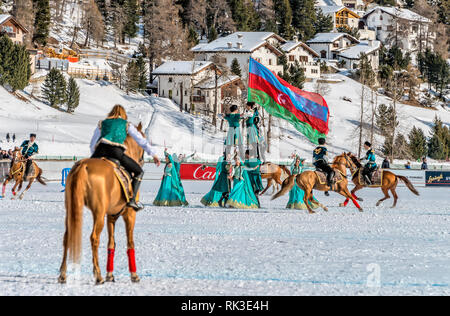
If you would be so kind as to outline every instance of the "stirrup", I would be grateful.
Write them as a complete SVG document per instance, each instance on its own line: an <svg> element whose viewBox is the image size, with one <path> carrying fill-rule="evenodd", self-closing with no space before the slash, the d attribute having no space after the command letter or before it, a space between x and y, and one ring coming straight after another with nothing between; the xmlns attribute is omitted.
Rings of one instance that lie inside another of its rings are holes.
<svg viewBox="0 0 450 316"><path fill-rule="evenodd" d="M133 200L129 202L128 202L127 206L132 208L137 212L138 212L144 209L144 208L143 204L139 203L135 203L137 202Z"/></svg>
<svg viewBox="0 0 450 316"><path fill-rule="evenodd" d="M365 178L364 176L366 183L366 184L371 185L372 185L372 182L370 178L368 177L370 176L365 175Z"/></svg>

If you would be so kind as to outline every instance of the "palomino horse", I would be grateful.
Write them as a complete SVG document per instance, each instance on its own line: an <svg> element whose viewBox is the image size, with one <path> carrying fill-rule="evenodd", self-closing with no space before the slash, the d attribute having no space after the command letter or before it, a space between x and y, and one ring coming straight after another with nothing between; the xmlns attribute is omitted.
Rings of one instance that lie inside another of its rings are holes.
<svg viewBox="0 0 450 316"><path fill-rule="evenodd" d="M83 209L85 205L91 210L93 217L93 230L90 238L91 242L94 269L93 270L96 284L104 284L99 265L98 254L101 233L104 227L105 216L107 216L107 225L109 238L108 245L107 282L114 282L113 270L114 264L115 242L114 235L116 220L122 215L125 222L127 238L127 250L130 274L132 283L141 281L136 273L134 234L136 212L131 208L127 207L127 201L120 182L115 176L114 167L111 162L101 159L84 159L75 164L67 177L65 196L66 218L66 231L64 235L64 251L59 280L60 283L66 283L67 260L69 255L70 261L79 264L81 255ZM144 151L129 135L125 142L127 149L126 154L143 165L143 159ZM142 133L142 124L138 125L137 130Z"/></svg>
<svg viewBox="0 0 450 316"><path fill-rule="evenodd" d="M396 207L398 196L395 190L398 183L398 179L402 180L406 185L409 189L412 192L416 195L419 195L419 193L412 184L406 177L394 174L390 171L386 170L382 170L382 179L380 187L385 196L385 197L379 200L376 204L377 207L385 200L390 198L388 190L389 192L390 190L394 198L394 202L392 208ZM374 188L378 186L369 186L365 183L361 183L359 175L359 171L363 168L357 157L350 153L346 154L348 155L354 164L356 168L351 169L352 175L352 180L355 185L354 189L350 192L355 199L362 201L363 200L355 195L355 192L365 187ZM347 198L344 203L341 204L341 206L346 206L350 200Z"/></svg>
<svg viewBox="0 0 450 316"><path fill-rule="evenodd" d="M288 168L282 165L277 165L269 162L263 164L260 169L261 171L261 175L262 179L267 179L267 185L265 189L259 194L262 195L273 185L274 185L274 192L276 189L276 185L282 185L282 183L284 179L282 179L284 175L288 176L292 175L291 174ZM273 181L275 181L275 184L273 184Z"/></svg>
<svg viewBox="0 0 450 316"><path fill-rule="evenodd" d="M30 173L25 180L26 159L22 155L19 148L16 147L13 152L13 156L10 169L9 174L6 180L4 181L2 191L2 196L5 197L6 186L11 180L15 180L15 184L12 189L13 199L15 199L16 194L21 191L24 180L29 182L27 186L23 192L19 195L19 199L23 199L25 193L29 190L31 186L34 182L36 180L43 185L46 185L42 177L42 168L41 170L33 160L32 165L32 169ZM18 189L16 193L16 188Z"/></svg>
<svg viewBox="0 0 450 316"><path fill-rule="evenodd" d="M313 189L323 191L334 191L351 200L361 213L363 210L352 196L348 189L348 181L346 177L347 168L354 168L355 166L345 152L335 158L331 166L336 172L342 174L342 181L334 184L332 188L325 184L321 184L315 171L305 171L298 175L290 177L284 181L280 191L272 197L272 200L277 198L285 194L291 190L295 181L300 188L305 192L304 197L304 202L307 207L310 214L314 213L308 201L317 203L313 198ZM319 203L322 208L327 211L326 207Z"/></svg>

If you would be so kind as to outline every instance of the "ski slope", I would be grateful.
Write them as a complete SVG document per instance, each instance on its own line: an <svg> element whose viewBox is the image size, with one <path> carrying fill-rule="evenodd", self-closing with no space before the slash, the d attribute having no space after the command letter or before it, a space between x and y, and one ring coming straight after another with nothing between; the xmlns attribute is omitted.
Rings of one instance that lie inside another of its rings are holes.
<svg viewBox="0 0 450 316"><path fill-rule="evenodd" d="M85 211L83 235L83 250L81 270L78 274L70 273L69 284L62 286L57 283L59 267L62 257L62 243L65 213L62 193L58 184L52 183L47 187L35 185L23 201L0 200L0 295L273 295L450 295L450 205L448 201L448 188L419 188L421 196L415 196L405 188L398 188L400 199L397 209L389 209L393 200L388 200L380 208L373 207L382 194L377 190L362 190L364 213L359 213L354 207L340 208L335 206L343 199L333 193L328 199L319 192L318 199L331 209L328 213L322 211L310 216L306 211L286 210L287 196L271 202L269 196L261 197L262 209L253 211L205 208L199 202L204 193L210 189L211 182L184 182L190 206L183 208L155 207L151 205L159 186L159 180L143 183L142 201L146 207L137 217L135 236L138 273L142 280L140 284L131 284L127 270L126 241L122 219L118 222L116 236L116 283L94 286L89 240L92 218L89 211ZM106 268L106 228L101 236L100 259L103 276Z"/></svg>
<svg viewBox="0 0 450 316"><path fill-rule="evenodd" d="M180 112L178 106L167 99L129 94L108 83L85 80L77 80L80 87L81 103L73 115L53 108L22 93L29 98L30 102L21 101L0 87L0 147L8 148L13 146L5 142L6 133L15 133L18 139L16 145L32 132L37 132L40 154L46 156L89 156L88 145L93 131L99 121L105 117L114 104L122 104L128 111L132 123L142 122L149 139L161 155L166 146L173 152L190 153L196 151L199 158L215 160L223 151L223 141L225 132L214 128L201 117ZM329 84L330 92L325 96L330 110L330 132L328 136L329 149L332 155L339 154L345 151L357 151L356 129L359 123L361 86L358 82L339 74L327 76L329 80L337 83ZM314 145L284 121L275 119L273 131L272 152L268 156L270 160L286 159L295 150L302 156L309 159ZM400 126L397 131L407 134L413 126L421 127L428 136L435 115L439 116L445 124L450 125L450 111L441 107L437 110L414 107L398 104ZM374 147L379 149L384 139L376 134ZM378 104L390 104L391 100L381 95L378 99ZM314 91L314 83L305 83L305 90ZM366 102L367 112L370 113L368 100ZM351 102L343 100L344 96L351 99Z"/></svg>

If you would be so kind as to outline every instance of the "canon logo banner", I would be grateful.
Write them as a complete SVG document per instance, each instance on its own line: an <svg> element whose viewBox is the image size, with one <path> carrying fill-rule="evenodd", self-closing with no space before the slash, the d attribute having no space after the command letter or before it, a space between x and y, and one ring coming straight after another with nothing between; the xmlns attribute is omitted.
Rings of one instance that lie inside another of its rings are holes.
<svg viewBox="0 0 450 316"><path fill-rule="evenodd" d="M180 176L182 180L194 180L209 181L213 181L215 177L216 171L217 170L213 167L206 167L203 169L201 164L182 164L180 170Z"/></svg>

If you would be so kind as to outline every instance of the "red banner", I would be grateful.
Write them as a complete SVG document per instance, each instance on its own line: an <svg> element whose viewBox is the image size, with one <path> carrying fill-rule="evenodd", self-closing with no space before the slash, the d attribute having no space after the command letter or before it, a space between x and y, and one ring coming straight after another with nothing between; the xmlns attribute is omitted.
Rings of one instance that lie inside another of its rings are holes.
<svg viewBox="0 0 450 316"><path fill-rule="evenodd" d="M206 167L203 169L201 164L181 164L180 172L180 176L182 180L196 180L209 181L213 181L215 177L216 169L213 167Z"/></svg>

